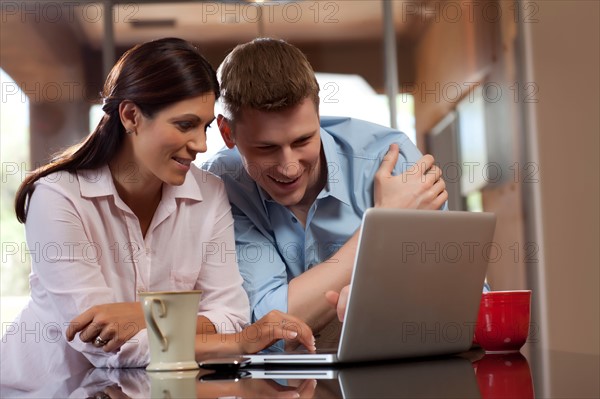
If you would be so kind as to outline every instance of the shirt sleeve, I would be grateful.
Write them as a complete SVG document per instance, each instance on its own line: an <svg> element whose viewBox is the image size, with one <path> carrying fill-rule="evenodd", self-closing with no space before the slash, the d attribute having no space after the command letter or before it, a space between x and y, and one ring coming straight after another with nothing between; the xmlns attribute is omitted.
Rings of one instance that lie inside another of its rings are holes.
<svg viewBox="0 0 600 399"><path fill-rule="evenodd" d="M422 153L418 149L405 135L402 135L398 143L400 150L400 155L394 169L394 175L398 175L403 173L410 167L416 164L421 157L422 157ZM384 150L383 154L387 153L388 148L386 147Z"/></svg>
<svg viewBox="0 0 600 399"><path fill-rule="evenodd" d="M243 281L237 266L233 220L229 203L223 185L219 180L216 199L210 199L218 205L213 222L213 232L209 242L200 243L205 249L203 256L201 272L199 274L195 289L202 290L199 315L207 317L215 326L220 333L228 333L241 331L249 322L249 304L248 297L242 285ZM205 228L209 228L209 224L204 224Z"/></svg>
<svg viewBox="0 0 600 399"><path fill-rule="evenodd" d="M286 266L273 241L260 232L256 226L238 209L233 205L233 215L235 222L236 247L240 272L244 280L244 288L248 294L253 323L273 310L278 310L282 312L287 312L288 296L288 278Z"/></svg>
<svg viewBox="0 0 600 399"><path fill-rule="evenodd" d="M84 226L73 199L65 195L56 184L36 184L35 192L30 198L25 228L28 247L37 256L32 256L32 273L36 274L41 284L51 301L47 311L53 313L52 318L60 325L66 326L75 317L95 305L116 302L114 293L105 281L99 263L87 251L93 242L87 236ZM142 329L116 352L107 353L89 343L82 342L78 336L67 345L81 353L96 367L142 367L149 363L149 352L146 331ZM67 341L63 333L61 339Z"/></svg>

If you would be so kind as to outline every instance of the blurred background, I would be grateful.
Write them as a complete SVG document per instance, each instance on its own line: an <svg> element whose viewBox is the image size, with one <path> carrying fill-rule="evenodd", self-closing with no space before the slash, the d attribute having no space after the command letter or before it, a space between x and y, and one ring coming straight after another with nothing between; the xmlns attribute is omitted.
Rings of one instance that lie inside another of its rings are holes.
<svg viewBox="0 0 600 399"><path fill-rule="evenodd" d="M14 219L13 195L26 173L47 161L52 153L87 136L102 114L97 97L108 70L125 50L138 43L172 35L193 41L216 68L234 45L264 36L286 39L304 51L318 75L321 91L321 114L351 116L404 130L423 152L433 153L442 168L449 188L451 210L492 211L499 217L488 278L493 290L533 289L533 321L530 340L557 350L600 353L599 144L600 2L581 0L501 0L392 0L336 1L294 0L249 1L237 0L168 2L164 1L116 1L94 2L80 1L2 1L0 42L2 191L1 196L1 305L2 332L26 301L31 258L44 255L45 248L26 248L23 227ZM217 129L209 130L209 151L195 161L200 164L223 145Z"/></svg>

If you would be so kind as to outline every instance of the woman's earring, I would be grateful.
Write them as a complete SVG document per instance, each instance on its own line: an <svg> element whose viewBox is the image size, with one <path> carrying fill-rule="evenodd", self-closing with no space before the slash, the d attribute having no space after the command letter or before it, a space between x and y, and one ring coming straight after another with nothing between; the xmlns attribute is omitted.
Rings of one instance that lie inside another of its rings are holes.
<svg viewBox="0 0 600 399"><path fill-rule="evenodd" d="M126 130L126 134L129 135L133 134L132 133L132 131L128 130Z"/></svg>

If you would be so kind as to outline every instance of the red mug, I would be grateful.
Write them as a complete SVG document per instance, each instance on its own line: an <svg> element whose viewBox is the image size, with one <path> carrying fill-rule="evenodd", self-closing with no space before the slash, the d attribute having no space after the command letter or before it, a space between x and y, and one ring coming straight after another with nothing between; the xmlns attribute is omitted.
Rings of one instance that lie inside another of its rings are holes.
<svg viewBox="0 0 600 399"><path fill-rule="evenodd" d="M521 290L519 291L492 291L483 293L480 304L474 342L478 344L487 352L504 352L519 351L527 340L530 321L531 290Z"/></svg>

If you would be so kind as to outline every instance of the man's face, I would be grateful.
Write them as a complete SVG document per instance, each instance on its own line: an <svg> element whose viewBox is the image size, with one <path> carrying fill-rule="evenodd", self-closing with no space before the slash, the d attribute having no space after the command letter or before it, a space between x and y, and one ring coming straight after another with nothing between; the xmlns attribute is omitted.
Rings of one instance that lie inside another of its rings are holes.
<svg viewBox="0 0 600 399"><path fill-rule="evenodd" d="M247 108L242 110L240 117L236 122L232 136L233 141L241 154L244 166L249 175L277 202L286 207L310 206L322 188L320 176L327 171L322 168L320 158L321 150L320 127L319 118L313 102L308 98L294 107L280 111L270 112Z"/></svg>

